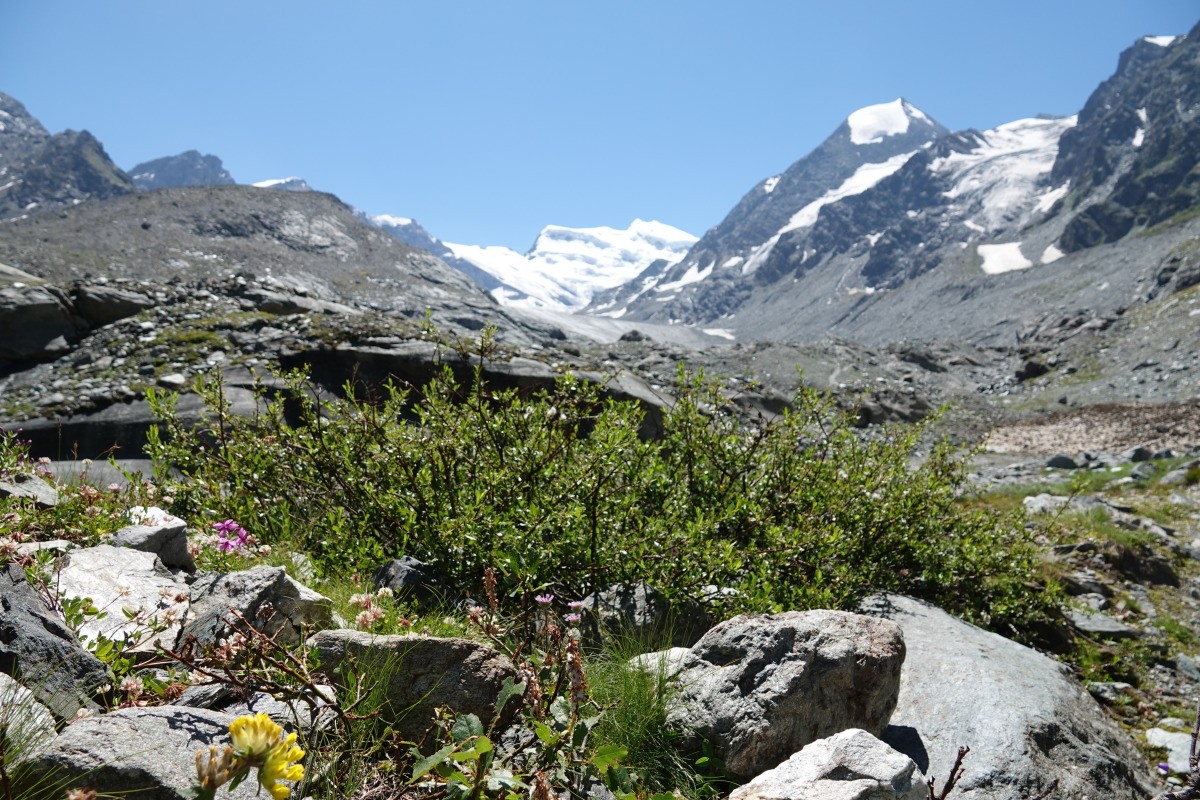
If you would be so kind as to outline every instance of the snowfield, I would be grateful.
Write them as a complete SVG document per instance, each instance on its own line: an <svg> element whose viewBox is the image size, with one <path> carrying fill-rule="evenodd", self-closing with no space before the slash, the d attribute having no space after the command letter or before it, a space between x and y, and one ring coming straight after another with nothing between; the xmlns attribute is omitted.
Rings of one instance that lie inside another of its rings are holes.
<svg viewBox="0 0 1200 800"><path fill-rule="evenodd" d="M662 259L677 264L697 240L696 236L664 223L635 219L626 230L608 227L578 228L551 225L542 230L530 251L523 254L506 247L488 247L446 243L455 256L470 262L505 284L492 293L504 305L574 312L586 306L597 291L617 286L631 281L654 261Z"/></svg>

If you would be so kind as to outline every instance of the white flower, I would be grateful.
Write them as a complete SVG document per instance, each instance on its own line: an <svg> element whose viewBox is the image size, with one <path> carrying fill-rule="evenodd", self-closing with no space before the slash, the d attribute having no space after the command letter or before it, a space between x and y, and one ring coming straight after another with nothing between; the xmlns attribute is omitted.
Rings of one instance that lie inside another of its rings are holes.
<svg viewBox="0 0 1200 800"><path fill-rule="evenodd" d="M157 506L144 507L139 505L131 507L126 514L130 522L136 525L143 525L152 526L174 524L179 522L180 520Z"/></svg>

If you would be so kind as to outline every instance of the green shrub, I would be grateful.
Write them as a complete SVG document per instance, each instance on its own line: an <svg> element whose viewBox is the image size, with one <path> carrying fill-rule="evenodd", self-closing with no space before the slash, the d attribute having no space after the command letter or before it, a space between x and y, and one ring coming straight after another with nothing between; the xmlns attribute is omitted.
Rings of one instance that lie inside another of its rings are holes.
<svg viewBox="0 0 1200 800"><path fill-rule="evenodd" d="M236 518L263 540L309 552L324 571L363 572L404 553L434 564L461 593L479 598L484 568L497 568L502 602L509 609L532 608L534 593L550 591L567 600L613 582L645 580L677 599L701 596L710 584L735 590L716 613L852 606L871 590L894 590L923 597L1007 632L1043 614L1052 600L1034 582L1038 560L1030 533L1008 516L961 502L966 484L964 461L947 446L937 448L916 466L910 464L920 428L895 428L868 440L827 397L803 387L794 399L793 410L771 421L749 424L710 382L682 370L658 440L638 437L644 411L637 403L601 399L601 387L563 376L552 391L492 391L480 379L460 384L448 369L421 390L389 384L366 396L328 397L297 373L259 389L260 408L252 417L229 414L219 380L200 386L209 413L199 427L182 423L168 394L148 395L162 426L148 447L159 479L175 499L172 512L190 520Z"/></svg>

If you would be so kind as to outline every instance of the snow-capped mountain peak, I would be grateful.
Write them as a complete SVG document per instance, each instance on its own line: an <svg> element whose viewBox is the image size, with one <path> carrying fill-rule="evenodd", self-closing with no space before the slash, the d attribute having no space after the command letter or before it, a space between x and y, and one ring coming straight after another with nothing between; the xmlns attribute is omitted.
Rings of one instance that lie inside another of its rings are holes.
<svg viewBox="0 0 1200 800"><path fill-rule="evenodd" d="M851 142L857 145L881 143L885 137L903 134L908 131L911 120L920 120L927 123L931 122L930 118L914 106L902 98L898 98L892 102L867 106L851 113L846 120L850 133Z"/></svg>
<svg viewBox="0 0 1200 800"><path fill-rule="evenodd" d="M661 222L636 219L626 228L599 227L583 228L549 225L540 232L532 248L523 254L506 247L446 243L455 257L472 264L495 278L500 284L492 294L507 305L555 310L572 311L585 307L596 292L627 283L656 261L671 263L681 260L698 237Z"/></svg>
<svg viewBox="0 0 1200 800"><path fill-rule="evenodd" d="M279 179L270 179L253 183L252 185L259 188L267 188L279 190L298 191L312 191L312 188L303 178L293 176Z"/></svg>

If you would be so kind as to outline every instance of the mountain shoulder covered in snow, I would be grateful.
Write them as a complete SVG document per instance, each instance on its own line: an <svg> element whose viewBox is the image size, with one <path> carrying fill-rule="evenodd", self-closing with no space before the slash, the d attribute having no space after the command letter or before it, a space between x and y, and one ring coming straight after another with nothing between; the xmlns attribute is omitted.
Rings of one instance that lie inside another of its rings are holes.
<svg viewBox="0 0 1200 800"><path fill-rule="evenodd" d="M625 229L606 227L579 228L551 225L543 229L528 252L520 253L508 247L463 244L442 242L409 218L385 214L364 217L368 221L409 244L427 250L467 274L492 293L503 305L560 312L574 312L586 307L596 292L618 286L631 280L652 264L677 262L697 240L695 236L665 223L636 219Z"/></svg>

